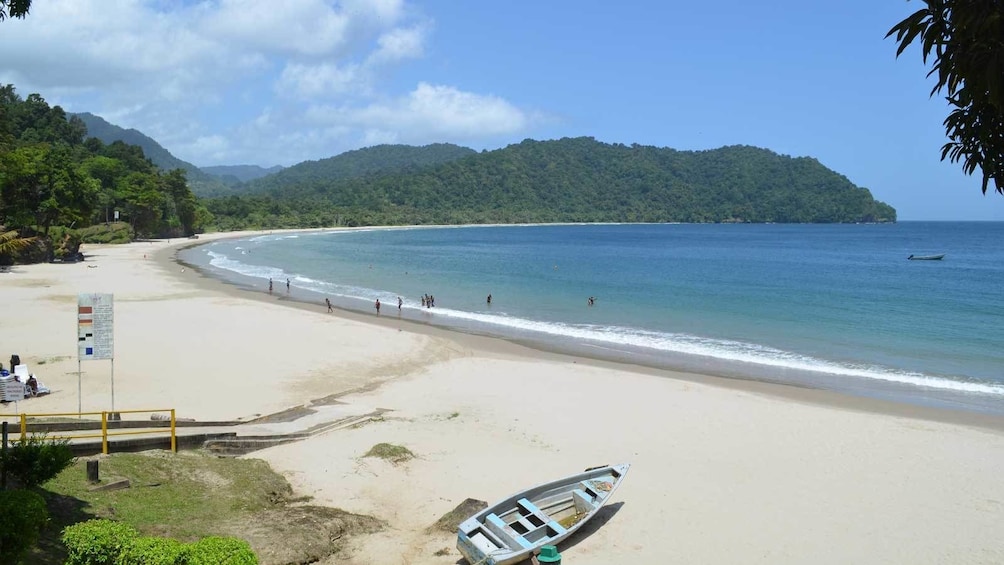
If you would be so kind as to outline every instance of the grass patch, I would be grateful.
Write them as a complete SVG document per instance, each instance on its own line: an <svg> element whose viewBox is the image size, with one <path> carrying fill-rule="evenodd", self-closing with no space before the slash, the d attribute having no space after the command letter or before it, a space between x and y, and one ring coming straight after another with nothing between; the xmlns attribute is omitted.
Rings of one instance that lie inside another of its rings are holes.
<svg viewBox="0 0 1004 565"><path fill-rule="evenodd" d="M374 457L383 459L395 464L404 462L413 458L416 456L410 450L403 446L395 445L387 443L380 443L373 446L363 457Z"/></svg>
<svg viewBox="0 0 1004 565"><path fill-rule="evenodd" d="M236 514L248 514L263 510L291 497L291 488L284 478L270 469L264 461L212 457L196 452L170 452L151 451L140 453L123 453L101 458L99 464L102 484L123 478L130 480L131 488L104 492L91 490L86 478L86 463L81 459L44 486L47 490L84 501L86 509L96 517L121 520L131 524L144 533L155 529L184 541L191 541L213 530L213 525L230 520Z"/></svg>
<svg viewBox="0 0 1004 565"><path fill-rule="evenodd" d="M80 460L42 487L53 519L30 562L35 563L64 563L66 550L59 541L60 531L67 525L92 518L108 518L128 523L147 536L171 537L188 543L211 535L232 536L248 540L260 557L270 556L269 562L310 563L341 551L336 541L353 534L375 531L384 526L380 521L330 508L303 505L301 500L293 500L291 486L262 460L217 457L202 451L178 452L150 451L141 453L119 453L100 458L99 468L102 484L124 478L130 481L130 488L108 491L93 491L86 479L86 462Z"/></svg>

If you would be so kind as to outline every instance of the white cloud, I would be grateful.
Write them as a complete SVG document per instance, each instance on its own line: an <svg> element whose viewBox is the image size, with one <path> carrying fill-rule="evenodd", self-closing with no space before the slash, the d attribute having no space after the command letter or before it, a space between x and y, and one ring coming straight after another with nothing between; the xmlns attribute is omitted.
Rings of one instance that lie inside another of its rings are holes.
<svg viewBox="0 0 1004 565"><path fill-rule="evenodd" d="M375 64L422 57L423 53L426 32L424 25L410 28L398 28L385 33L378 38L378 49L369 57L368 61Z"/></svg>
<svg viewBox="0 0 1004 565"><path fill-rule="evenodd" d="M533 119L499 96L463 91L455 87L421 82L410 94L386 90L405 65L417 65L424 56L434 22L403 0L202 0L182 2L162 0L47 0L34 3L29 18L5 22L0 37L0 53L12 54L0 69L0 84L12 82L22 96L35 92L71 112L91 111L120 126L139 129L179 157L197 164L253 163L290 164L380 142L474 141L526 132Z"/></svg>
<svg viewBox="0 0 1004 565"><path fill-rule="evenodd" d="M391 126L409 138L441 135L453 139L470 139L479 137L514 133L527 128L528 115L503 99L492 95L481 95L462 91L450 86L428 84L423 82L406 97L388 104L374 104L351 113L349 120L364 126L385 129Z"/></svg>
<svg viewBox="0 0 1004 565"><path fill-rule="evenodd" d="M293 63L286 66L276 84L276 91L280 94L289 94L298 96L302 98L314 98L335 95L353 91L364 91L368 89L367 81L362 76L362 72L358 66L351 64L343 67L330 63L312 65Z"/></svg>
<svg viewBox="0 0 1004 565"><path fill-rule="evenodd" d="M337 10L327 2L320 0L286 0L279 2L272 0L222 0L201 5L200 12L204 12L204 18L198 21L198 25L206 35L237 43L245 47L268 52L307 55L330 55L339 52L348 42L353 22L350 15Z"/></svg>

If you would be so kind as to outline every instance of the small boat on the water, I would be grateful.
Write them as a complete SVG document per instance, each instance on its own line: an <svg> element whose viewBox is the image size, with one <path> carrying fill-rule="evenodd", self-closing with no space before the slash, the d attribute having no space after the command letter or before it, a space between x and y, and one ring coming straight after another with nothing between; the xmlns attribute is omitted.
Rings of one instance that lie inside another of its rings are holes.
<svg viewBox="0 0 1004 565"><path fill-rule="evenodd" d="M911 254L908 258L908 260L940 260L944 258L946 254L926 255L915 255Z"/></svg>
<svg viewBox="0 0 1004 565"><path fill-rule="evenodd" d="M470 564L485 565L509 565L527 559L544 545L555 545L572 534L590 519L608 501L623 479L630 464L591 468L581 473L536 486L511 496L479 512L459 525L457 547Z"/></svg>

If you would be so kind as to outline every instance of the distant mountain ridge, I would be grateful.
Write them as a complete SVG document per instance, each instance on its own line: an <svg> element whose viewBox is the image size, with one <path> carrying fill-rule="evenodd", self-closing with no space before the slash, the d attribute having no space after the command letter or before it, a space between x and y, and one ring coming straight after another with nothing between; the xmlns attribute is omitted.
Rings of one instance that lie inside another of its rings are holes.
<svg viewBox="0 0 1004 565"><path fill-rule="evenodd" d="M387 174L411 171L461 158L476 153L473 149L445 143L433 144L419 147L403 145L381 145L350 151L331 157L314 161L305 161L291 167L276 166L265 168L255 165L231 165L198 167L174 156L156 141L138 130L121 128L96 115L87 112L74 114L86 124L89 137L95 137L107 144L117 140L142 148L146 157L163 170L184 169L194 195L202 197L216 197L248 192L260 192L291 183L296 184L321 179L325 181L346 179L375 174Z"/></svg>
<svg viewBox="0 0 1004 565"><path fill-rule="evenodd" d="M67 115L79 117L87 127L89 137L94 137L107 144L119 141L142 148L145 156L158 167L165 171L177 169L185 170L187 178L194 194L201 196L210 193L228 192L227 186L218 178L203 171L198 167L178 158L173 155L156 141L136 129L126 129L110 123L99 116L86 112Z"/></svg>
<svg viewBox="0 0 1004 565"><path fill-rule="evenodd" d="M116 141L121 141L130 145L136 145L142 148L146 157L163 170L183 169L187 172L201 172L198 167L174 156L156 141L136 129L126 129L110 123L101 117L90 113L69 114L79 117L87 127L89 137L96 137L106 144Z"/></svg>
<svg viewBox="0 0 1004 565"><path fill-rule="evenodd" d="M241 191L251 193L280 190L286 186L322 186L337 181L374 175L400 174L417 171L433 166L454 161L478 153L472 149L448 143L438 143L423 146L395 145L379 145L345 152L335 156L319 160L305 161L268 176L248 182Z"/></svg>
<svg viewBox="0 0 1004 565"><path fill-rule="evenodd" d="M218 166L211 166L201 167L202 171L211 175L223 178L224 180L233 179L237 182L242 183L257 179L283 170L285 167L278 165L272 167L266 168L256 165L220 165Z"/></svg>

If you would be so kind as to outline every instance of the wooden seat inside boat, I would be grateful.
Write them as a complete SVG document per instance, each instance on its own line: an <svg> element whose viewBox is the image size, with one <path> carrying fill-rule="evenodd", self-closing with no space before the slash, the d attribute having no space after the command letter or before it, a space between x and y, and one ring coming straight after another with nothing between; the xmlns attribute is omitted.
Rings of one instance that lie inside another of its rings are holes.
<svg viewBox="0 0 1004 565"><path fill-rule="evenodd" d="M524 536L517 533L511 525L507 525L498 515L491 513L486 516L485 525L489 531L511 547L518 546L526 548L532 547L532 545Z"/></svg>

